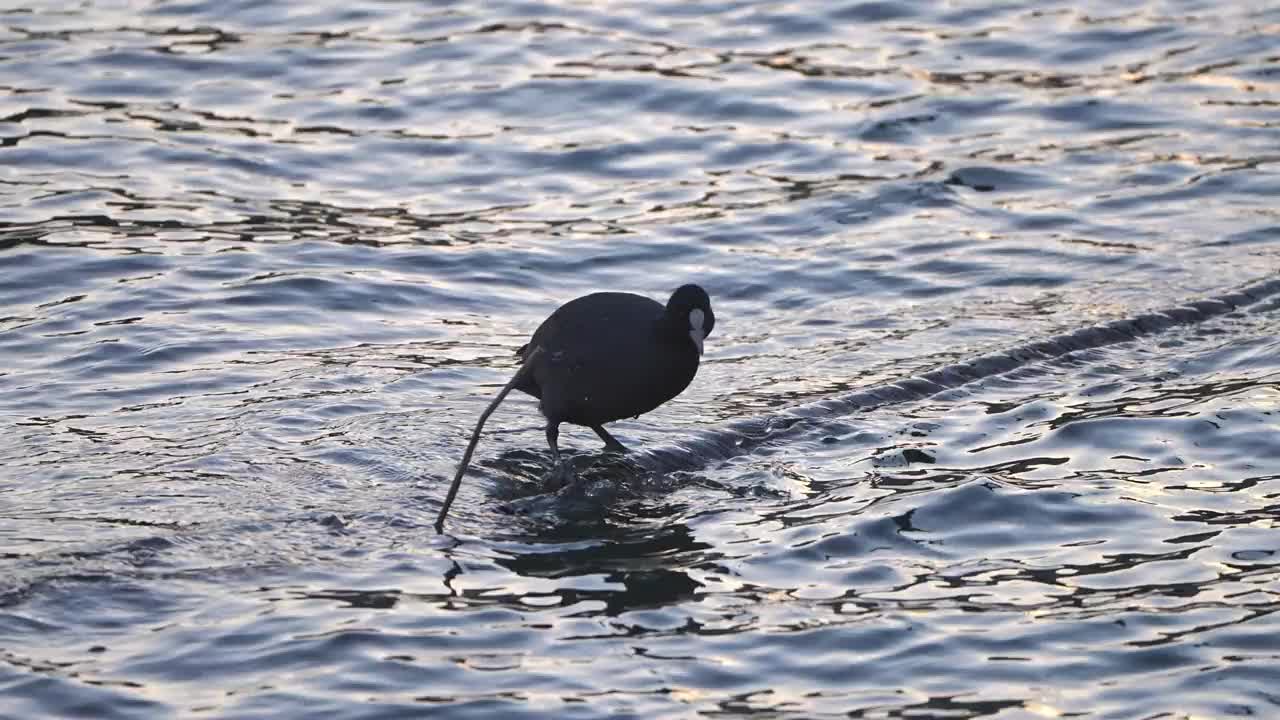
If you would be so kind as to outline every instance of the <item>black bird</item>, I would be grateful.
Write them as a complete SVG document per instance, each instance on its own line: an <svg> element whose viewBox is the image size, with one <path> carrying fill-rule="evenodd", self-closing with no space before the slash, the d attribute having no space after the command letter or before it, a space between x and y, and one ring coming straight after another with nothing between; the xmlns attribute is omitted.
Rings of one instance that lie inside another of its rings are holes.
<svg viewBox="0 0 1280 720"><path fill-rule="evenodd" d="M553 312L534 333L530 342L517 351L530 367L515 388L540 399L540 408L547 421L546 436L555 461L559 463L558 429L561 422L590 427L605 443L606 450L622 452L626 449L602 427L605 423L649 412L681 393L696 375L705 339L714 328L715 320L708 295L699 285L689 284L676 289L665 306L641 295L617 292L594 293L570 301ZM531 357L532 348L542 348L537 357Z"/></svg>
<svg viewBox="0 0 1280 720"><path fill-rule="evenodd" d="M604 429L603 424L626 417L638 417L675 397L689 385L697 371L705 339L714 328L715 320L708 294L698 285L688 284L676 289L665 306L648 298L630 293L600 292L577 298L556 309L536 330L530 342L518 350L523 365L480 416L435 523L437 532L442 532L443 523L458 490L486 420L513 388L539 398L541 410L546 419L546 436L556 464L549 485L561 485L565 480L557 442L561 422L590 427L606 443L606 450L622 452L626 449Z"/></svg>

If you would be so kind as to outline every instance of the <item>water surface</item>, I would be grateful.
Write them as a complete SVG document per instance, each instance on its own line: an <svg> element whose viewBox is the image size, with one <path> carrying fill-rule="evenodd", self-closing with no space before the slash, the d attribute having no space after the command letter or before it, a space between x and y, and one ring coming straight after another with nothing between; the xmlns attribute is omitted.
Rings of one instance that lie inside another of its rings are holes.
<svg viewBox="0 0 1280 720"><path fill-rule="evenodd" d="M0 717L187 717L1216 717L1280 715L1280 339L1280 296L1268 292L1165 322L1128 324L1127 335L1037 356L1036 343L1267 284L1280 270L1280 12L1264 3L694 3L137 2L18 4L0 11L0 710ZM557 304L593 289L624 289L660 298L691 279L711 291L718 321L696 382L677 400L613 432L641 452L625 462L602 457L593 433L568 427L562 435L590 495L539 496L549 462L534 401L513 396L492 420L443 536L430 528L474 420L515 368L514 351ZM917 377L950 378L927 392L902 392ZM1016 364L978 373L976 360L1004 355Z"/></svg>

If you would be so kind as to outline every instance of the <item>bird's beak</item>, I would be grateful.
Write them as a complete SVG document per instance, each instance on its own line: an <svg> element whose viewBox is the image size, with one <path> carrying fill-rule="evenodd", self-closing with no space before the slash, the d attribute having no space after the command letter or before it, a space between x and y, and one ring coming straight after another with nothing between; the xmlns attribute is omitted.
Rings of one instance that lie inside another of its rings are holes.
<svg viewBox="0 0 1280 720"><path fill-rule="evenodd" d="M692 340L697 349L699 357L703 354L704 348L704 343L705 335L701 329L695 328L696 329L691 329L689 333Z"/></svg>

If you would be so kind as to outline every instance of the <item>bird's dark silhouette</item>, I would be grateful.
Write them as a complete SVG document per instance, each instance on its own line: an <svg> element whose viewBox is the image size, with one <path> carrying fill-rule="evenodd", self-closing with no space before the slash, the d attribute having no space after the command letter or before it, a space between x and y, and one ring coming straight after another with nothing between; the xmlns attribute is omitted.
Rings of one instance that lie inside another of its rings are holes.
<svg viewBox="0 0 1280 720"><path fill-rule="evenodd" d="M698 369L704 341L716 325L708 294L699 285L690 284L679 287L664 305L644 296L618 292L598 292L575 299L558 308L537 328L529 342L518 350L523 362L519 370L480 417L435 526L440 529L465 472L485 421L513 388L537 397L546 422L546 436L555 463L550 485L562 484L565 474L558 447L559 425L567 423L590 427L605 443L606 450L620 452L626 449L603 427L606 423L647 413L678 395L690 384Z"/></svg>

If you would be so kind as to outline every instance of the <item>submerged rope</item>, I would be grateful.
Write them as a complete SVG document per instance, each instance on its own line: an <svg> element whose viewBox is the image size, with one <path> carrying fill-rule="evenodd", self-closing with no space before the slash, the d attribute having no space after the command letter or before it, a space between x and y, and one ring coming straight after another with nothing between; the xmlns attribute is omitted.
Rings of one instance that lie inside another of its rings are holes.
<svg viewBox="0 0 1280 720"><path fill-rule="evenodd" d="M435 529L438 534L443 532L444 521L460 487L462 478L468 468L482 429L487 420L513 388L526 376L532 367L532 362L542 351L541 345L532 349L524 359L521 366L481 415L473 432L435 523Z"/></svg>
<svg viewBox="0 0 1280 720"><path fill-rule="evenodd" d="M1250 284L1234 292L1080 329L963 362L945 366L920 375L795 406L775 412L731 422L720 427L704 430L682 443L643 449L630 458L646 470L661 472L694 469L748 453L787 434L823 421L873 407L922 399L980 380L1003 374L1036 362L1059 358L1074 352L1127 342L1162 332L1176 326L1196 324L1280 294L1280 278Z"/></svg>

